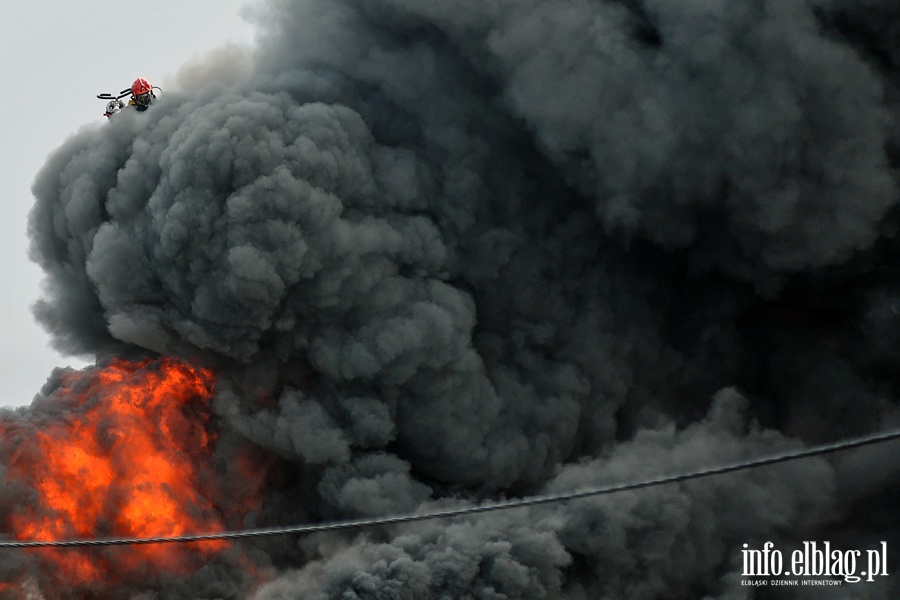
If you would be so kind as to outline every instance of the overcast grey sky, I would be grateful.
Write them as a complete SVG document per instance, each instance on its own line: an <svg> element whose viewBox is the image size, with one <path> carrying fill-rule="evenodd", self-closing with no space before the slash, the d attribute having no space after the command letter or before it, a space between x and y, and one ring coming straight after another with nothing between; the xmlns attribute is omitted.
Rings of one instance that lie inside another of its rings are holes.
<svg viewBox="0 0 900 600"><path fill-rule="evenodd" d="M103 127L104 102L95 98L97 93L118 91L128 87L136 77L144 77L165 90L165 84L185 63L227 43L253 44L254 30L241 8L255 6L255 0L224 0L193 2L158 0L151 3L84 0L68 3L46 0L3 3L4 18L0 22L0 45L4 59L0 64L2 165L0 219L2 252L0 310L3 320L3 334L0 338L0 406L29 404L54 367L86 365L79 357L63 357L48 346L49 338L32 317L31 306L40 294L41 270L28 259L27 216L32 204L31 183L50 152L81 127Z"/></svg>

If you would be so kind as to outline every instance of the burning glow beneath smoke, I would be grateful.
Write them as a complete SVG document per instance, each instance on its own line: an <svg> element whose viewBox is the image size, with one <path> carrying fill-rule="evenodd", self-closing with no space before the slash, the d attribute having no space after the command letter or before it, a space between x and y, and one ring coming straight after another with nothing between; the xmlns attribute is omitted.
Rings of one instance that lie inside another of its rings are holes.
<svg viewBox="0 0 900 600"><path fill-rule="evenodd" d="M215 493L213 476L208 465L216 437L209 429L209 403L215 382L212 372L170 359L155 361L129 362L117 359L103 369L63 375L62 385L48 398L57 406L57 420L30 431L20 422L0 423L2 437L18 442L5 459L9 478L33 490L33 500L9 516L7 526L14 538L39 540L105 537L148 537L223 530L223 517L207 497ZM89 586L142 577L149 573L187 574L201 566L211 554L227 550L228 543L219 541L184 545L153 545L111 548L102 552L66 549L37 551L51 581L69 586Z"/></svg>

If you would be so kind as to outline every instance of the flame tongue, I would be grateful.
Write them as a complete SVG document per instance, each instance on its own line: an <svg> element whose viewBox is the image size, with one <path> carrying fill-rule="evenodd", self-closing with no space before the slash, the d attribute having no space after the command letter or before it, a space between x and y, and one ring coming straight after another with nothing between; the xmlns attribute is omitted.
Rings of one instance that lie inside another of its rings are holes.
<svg viewBox="0 0 900 600"><path fill-rule="evenodd" d="M8 528L15 538L45 540L106 537L154 537L223 530L223 519L208 498L212 477L207 466L214 438L207 429L214 379L211 372L170 359L132 363L118 359L103 369L65 375L62 384L39 408L56 413L54 421L34 429L20 420L0 422L8 478L33 490L34 497L8 518ZM90 586L147 577L149 573L164 571L170 575L188 572L200 566L211 555L229 547L226 542L206 542L187 545L151 545L118 547L102 551L40 550L50 583Z"/></svg>

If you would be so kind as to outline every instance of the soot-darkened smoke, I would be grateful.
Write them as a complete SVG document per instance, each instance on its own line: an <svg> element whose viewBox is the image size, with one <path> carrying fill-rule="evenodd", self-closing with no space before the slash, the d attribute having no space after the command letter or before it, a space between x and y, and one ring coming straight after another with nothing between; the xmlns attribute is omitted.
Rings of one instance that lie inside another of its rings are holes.
<svg viewBox="0 0 900 600"><path fill-rule="evenodd" d="M34 256L47 273L47 293L36 312L63 350L100 356L160 353L211 365L220 378L214 409L222 426L275 454L259 524L281 524L396 513L646 478L874 431L898 423L900 312L898 221L900 6L888 0L742 0L726 3L674 0L587 0L416 2L406 0L276 1L259 10L259 48L251 55L226 51L182 71L186 92L169 91L148 110L80 131L53 154L36 178L31 226ZM814 539L845 549L899 548L895 445L828 459L814 459L730 476L560 505L336 535L273 539L257 545L258 560L275 574L254 592L224 592L222 568L191 579L192 598L250 593L255 600L425 598L744 598L740 549L770 540L787 551ZM899 586L886 577L837 591L861 598L893 598ZM784 591L780 597L824 597L817 588ZM158 590L159 598L184 597L182 583Z"/></svg>

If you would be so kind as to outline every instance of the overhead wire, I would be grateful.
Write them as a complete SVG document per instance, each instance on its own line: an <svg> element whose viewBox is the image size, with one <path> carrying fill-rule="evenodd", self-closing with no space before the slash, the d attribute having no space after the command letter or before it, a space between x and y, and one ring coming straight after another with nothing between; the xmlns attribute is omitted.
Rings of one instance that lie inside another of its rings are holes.
<svg viewBox="0 0 900 600"><path fill-rule="evenodd" d="M58 548L112 546L199 542L217 540L227 540L285 535L295 535L346 530L466 516L569 501L678 483L834 453L900 439L900 429L781 453L730 464L634 482L499 501L472 506L452 508L423 512L312 524L215 532L183 535L140 538L117 538L50 540L0 540L0 548Z"/></svg>

